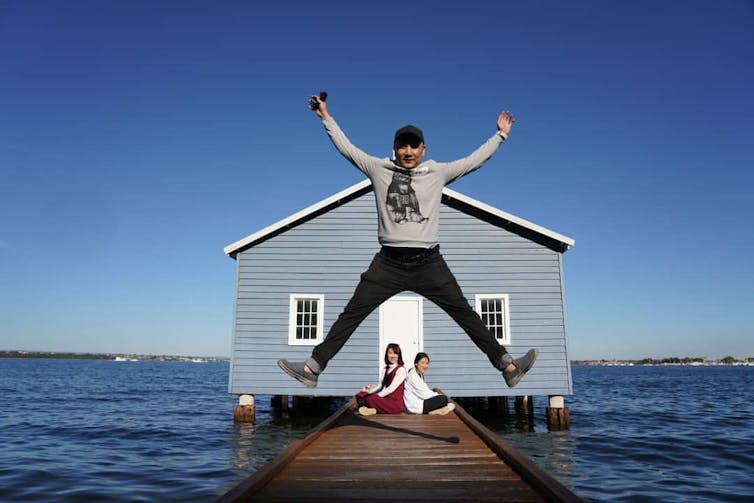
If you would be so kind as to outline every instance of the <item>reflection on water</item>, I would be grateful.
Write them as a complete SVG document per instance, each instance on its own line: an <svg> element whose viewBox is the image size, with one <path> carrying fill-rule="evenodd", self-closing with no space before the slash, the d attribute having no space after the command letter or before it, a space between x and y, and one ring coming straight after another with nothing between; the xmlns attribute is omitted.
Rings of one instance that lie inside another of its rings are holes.
<svg viewBox="0 0 754 503"><path fill-rule="evenodd" d="M253 467L251 455L251 449L255 431L255 425L251 423L235 423L231 436L231 454L230 465L234 470L246 472L250 471Z"/></svg>
<svg viewBox="0 0 754 503"><path fill-rule="evenodd" d="M259 396L256 401L256 423L235 423L229 432L230 460L229 464L238 479L244 478L260 468L292 442L301 438L343 405L349 398L297 398L295 406L297 411L295 414L288 414L275 397ZM294 407L293 400L289 400L288 407Z"/></svg>

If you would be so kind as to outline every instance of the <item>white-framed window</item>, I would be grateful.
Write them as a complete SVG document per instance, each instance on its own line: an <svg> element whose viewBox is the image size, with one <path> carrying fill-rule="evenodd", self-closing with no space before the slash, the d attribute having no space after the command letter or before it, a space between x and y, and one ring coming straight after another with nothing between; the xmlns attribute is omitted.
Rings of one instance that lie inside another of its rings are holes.
<svg viewBox="0 0 754 503"><path fill-rule="evenodd" d="M475 303L476 311L479 315L492 334L500 344L506 345L511 343L510 330L509 305L509 294L477 294L475 297Z"/></svg>
<svg viewBox="0 0 754 503"><path fill-rule="evenodd" d="M320 343L323 339L324 295L314 294L290 294L289 321L289 345L315 345Z"/></svg>

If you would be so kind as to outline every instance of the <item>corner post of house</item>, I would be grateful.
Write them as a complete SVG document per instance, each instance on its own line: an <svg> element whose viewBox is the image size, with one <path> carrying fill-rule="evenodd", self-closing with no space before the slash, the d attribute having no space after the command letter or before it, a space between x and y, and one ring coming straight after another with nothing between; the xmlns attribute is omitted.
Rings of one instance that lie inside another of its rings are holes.
<svg viewBox="0 0 754 503"><path fill-rule="evenodd" d="M564 396L552 395L549 398L549 405L546 409L548 429L552 431L565 430L569 429L570 424L569 409L564 404Z"/></svg>
<svg viewBox="0 0 754 503"><path fill-rule="evenodd" d="M255 407L254 396L250 394L243 394L239 396L239 403L234 407L233 416L235 422L250 423L255 423Z"/></svg>

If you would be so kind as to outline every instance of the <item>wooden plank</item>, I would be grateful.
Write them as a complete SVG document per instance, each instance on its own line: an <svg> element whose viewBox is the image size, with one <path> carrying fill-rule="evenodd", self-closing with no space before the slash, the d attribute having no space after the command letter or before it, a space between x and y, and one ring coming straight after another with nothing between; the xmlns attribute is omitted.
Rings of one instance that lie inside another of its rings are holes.
<svg viewBox="0 0 754 503"><path fill-rule="evenodd" d="M486 428L461 407L457 407L456 412L459 418L478 434L481 439L508 464L538 491L546 497L548 501L571 502L581 502L585 501L548 474L537 465L515 449L509 444Z"/></svg>
<svg viewBox="0 0 754 503"><path fill-rule="evenodd" d="M223 502L238 501L282 502L305 501L326 502L355 501L365 502L408 501L472 501L479 503L490 501L582 501L578 497L505 443L494 442L496 435L477 423L459 406L456 414L437 416L401 414L363 417L351 412L352 400L320 425L307 437L286 447L277 457L218 500Z"/></svg>
<svg viewBox="0 0 754 503"><path fill-rule="evenodd" d="M254 501L276 502L313 501L319 502L332 501L384 502L425 501L439 502L472 501L476 503L497 502L541 502L542 498L535 494L527 494L524 482L501 484L497 482L471 482L451 484L434 481L413 482L409 485L397 484L387 481L383 484L365 484L361 482L322 484L318 482L313 482L306 485L299 484L293 489L290 484L274 483L269 485L255 497Z"/></svg>

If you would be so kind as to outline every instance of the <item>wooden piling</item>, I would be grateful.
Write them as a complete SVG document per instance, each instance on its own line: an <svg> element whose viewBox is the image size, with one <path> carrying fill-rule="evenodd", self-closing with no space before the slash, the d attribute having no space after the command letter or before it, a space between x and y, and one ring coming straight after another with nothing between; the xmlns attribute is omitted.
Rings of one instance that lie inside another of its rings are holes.
<svg viewBox="0 0 754 503"><path fill-rule="evenodd" d="M533 416L533 397L526 395L522 396L515 396L515 409L516 413L520 415L524 415Z"/></svg>
<svg viewBox="0 0 754 503"><path fill-rule="evenodd" d="M255 420L255 404L253 395L244 394L239 397L239 403L234 408L233 416L235 422L253 423Z"/></svg>
<svg viewBox="0 0 754 503"><path fill-rule="evenodd" d="M289 397L286 395L273 395L271 398L271 406L273 410L275 415L279 417L286 418L290 417Z"/></svg>
<svg viewBox="0 0 754 503"><path fill-rule="evenodd" d="M569 429L570 425L569 409L564 404L563 396L549 396L549 405L546 410L548 429L552 431L566 430Z"/></svg>
<svg viewBox="0 0 754 503"><path fill-rule="evenodd" d="M496 396L492 397L489 397L490 410L500 415L509 415L510 411L509 401L507 396Z"/></svg>

